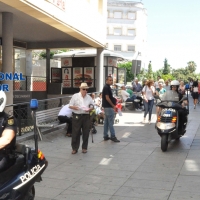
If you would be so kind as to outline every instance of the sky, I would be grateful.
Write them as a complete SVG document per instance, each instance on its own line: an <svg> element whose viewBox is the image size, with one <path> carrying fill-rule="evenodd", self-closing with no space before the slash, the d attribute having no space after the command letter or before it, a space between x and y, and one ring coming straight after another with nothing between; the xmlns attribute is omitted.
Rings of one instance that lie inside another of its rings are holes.
<svg viewBox="0 0 200 200"><path fill-rule="evenodd" d="M187 66L187 62L192 61L196 62L197 68L196 72L200 72L200 11L200 0L141 0L147 10L147 59L146 57L147 64L150 60L152 64L153 71L160 69L164 66L164 59L166 58L170 66L175 69Z"/></svg>

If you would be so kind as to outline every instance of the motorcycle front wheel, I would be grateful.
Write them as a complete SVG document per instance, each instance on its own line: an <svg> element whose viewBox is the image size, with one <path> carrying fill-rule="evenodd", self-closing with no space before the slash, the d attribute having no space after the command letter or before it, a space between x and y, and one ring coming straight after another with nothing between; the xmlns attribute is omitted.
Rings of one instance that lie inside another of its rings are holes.
<svg viewBox="0 0 200 200"><path fill-rule="evenodd" d="M168 135L166 134L167 135L162 135L161 140L161 148L163 152L167 151L168 145Z"/></svg>
<svg viewBox="0 0 200 200"><path fill-rule="evenodd" d="M35 190L34 185L32 186L31 187L27 192L26 196L25 196L24 200L34 200L35 196Z"/></svg>

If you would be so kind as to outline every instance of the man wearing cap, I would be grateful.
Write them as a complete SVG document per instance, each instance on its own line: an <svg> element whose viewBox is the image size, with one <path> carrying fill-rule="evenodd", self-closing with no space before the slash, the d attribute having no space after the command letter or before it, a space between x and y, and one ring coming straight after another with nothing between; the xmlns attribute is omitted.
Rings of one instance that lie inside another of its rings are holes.
<svg viewBox="0 0 200 200"><path fill-rule="evenodd" d="M137 78L135 78L135 83L134 81L132 85L133 87L133 91L136 92L141 92L142 90L142 85L139 83Z"/></svg>
<svg viewBox="0 0 200 200"><path fill-rule="evenodd" d="M72 149L72 154L76 154L78 151L80 144L80 134L82 128L82 136L83 140L82 147L82 153L87 153L88 142L90 125L90 118L89 111L90 111L94 108L90 108L90 105L94 105L92 98L87 94L88 87L87 83L81 83L80 90L80 92L73 95L69 103L69 109L70 107L73 111L72 122L72 143L71 141Z"/></svg>

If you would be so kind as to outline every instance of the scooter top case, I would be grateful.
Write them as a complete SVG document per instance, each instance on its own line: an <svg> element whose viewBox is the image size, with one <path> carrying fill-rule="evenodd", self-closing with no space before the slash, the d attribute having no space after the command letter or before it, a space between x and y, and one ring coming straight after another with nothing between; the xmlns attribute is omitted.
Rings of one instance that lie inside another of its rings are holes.
<svg viewBox="0 0 200 200"><path fill-rule="evenodd" d="M24 146L25 149L24 149L22 154L17 154L17 158L15 164L5 171L0 174L0 199L7 200L23 200L27 193L33 186L35 182L39 182L41 179L41 175L47 167L48 163L41 151L40 152L39 150L37 155L34 150L29 147Z"/></svg>

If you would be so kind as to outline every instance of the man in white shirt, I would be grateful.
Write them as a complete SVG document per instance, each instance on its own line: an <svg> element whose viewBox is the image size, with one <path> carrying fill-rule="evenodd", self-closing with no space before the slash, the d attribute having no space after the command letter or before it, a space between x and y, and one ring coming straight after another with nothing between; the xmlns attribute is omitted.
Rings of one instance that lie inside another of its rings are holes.
<svg viewBox="0 0 200 200"><path fill-rule="evenodd" d="M135 106L135 110L137 111L141 111L141 109L139 109L138 102L133 101L137 98L134 94L131 98L130 95L127 91L126 93L126 89L125 86L121 86L121 94L124 101L125 102L133 102L134 106Z"/></svg>
<svg viewBox="0 0 200 200"><path fill-rule="evenodd" d="M87 93L87 92L89 88L87 84L88 83L81 83L80 90L80 92L73 95L69 103L69 109L70 107L73 111L72 124L73 124L72 129L72 143L71 141L72 149L72 154L76 154L78 151L80 144L80 133L82 128L82 136L83 140L82 147L82 153L87 153L88 142L90 126L91 126L90 120L90 116L89 111L91 111L93 108L94 107L90 108L90 105L94 105L94 103L92 99Z"/></svg>
<svg viewBox="0 0 200 200"><path fill-rule="evenodd" d="M64 106L63 106L60 111L58 115L58 120L62 123L67 123L68 125L67 131L66 135L69 137L71 137L72 131L72 109L69 108L69 104L68 104Z"/></svg>

